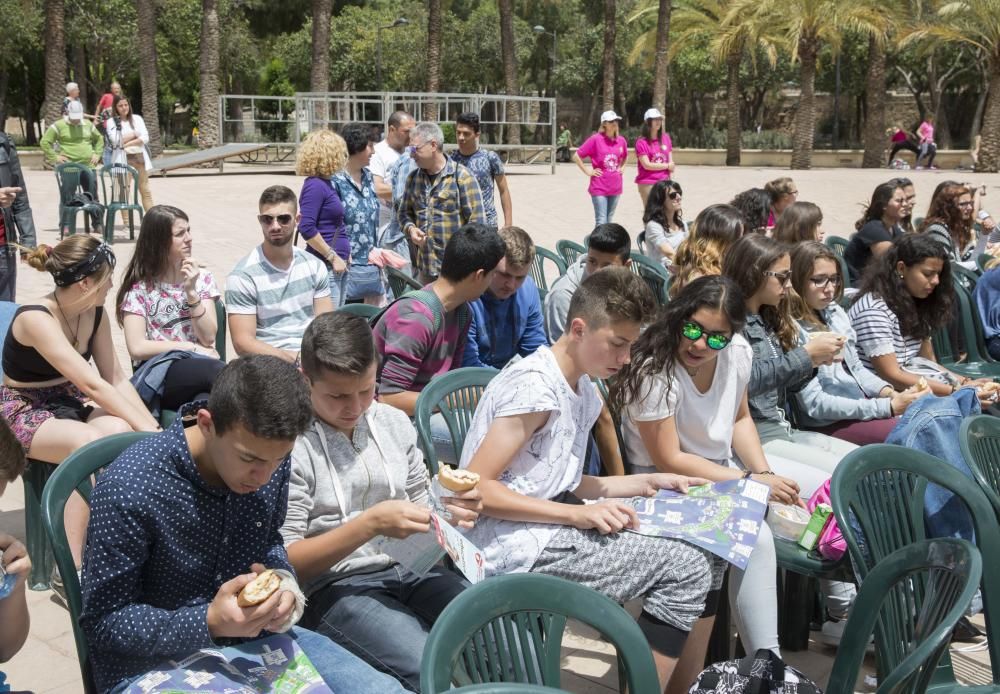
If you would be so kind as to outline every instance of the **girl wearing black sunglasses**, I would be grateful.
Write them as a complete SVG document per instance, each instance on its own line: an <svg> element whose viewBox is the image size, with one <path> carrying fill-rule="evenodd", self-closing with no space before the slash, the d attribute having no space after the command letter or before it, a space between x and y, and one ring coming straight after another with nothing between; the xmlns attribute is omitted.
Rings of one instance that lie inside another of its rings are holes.
<svg viewBox="0 0 1000 694"><path fill-rule="evenodd" d="M678 247L688 234L688 228L683 218L682 205L682 188L676 181L662 180L653 185L648 196L643 217L646 249L649 257L665 266L670 264Z"/></svg>
<svg viewBox="0 0 1000 694"><path fill-rule="evenodd" d="M740 333L745 321L744 297L734 283L722 276L706 276L691 281L662 311L657 321L642 334L632 348L631 362L618 374L611 393L612 408L621 413L628 472L673 472L719 481L749 477L770 487L772 501L797 504L799 487L793 480L774 474L761 446L748 405L747 394L753 356L751 347ZM763 648L778 650L774 544L771 534L765 525L745 571L734 570L729 588L741 637L748 651Z"/></svg>

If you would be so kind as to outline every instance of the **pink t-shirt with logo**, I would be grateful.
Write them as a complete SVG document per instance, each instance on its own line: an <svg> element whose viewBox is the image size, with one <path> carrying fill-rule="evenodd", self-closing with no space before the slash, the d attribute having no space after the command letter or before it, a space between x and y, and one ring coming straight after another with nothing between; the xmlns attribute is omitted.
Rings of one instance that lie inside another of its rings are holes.
<svg viewBox="0 0 1000 694"><path fill-rule="evenodd" d="M920 143L922 144L926 142L934 142L935 127L930 122L925 121L920 124L917 133L920 138Z"/></svg>
<svg viewBox="0 0 1000 694"><path fill-rule="evenodd" d="M612 141L602 133L595 133L578 148L577 153L582 159L589 157L593 168L602 171L602 175L591 177L588 189L589 194L594 197L622 195L623 187L623 177L619 170L624 164L627 158L628 150L627 140L621 135Z"/></svg>
<svg viewBox="0 0 1000 694"><path fill-rule="evenodd" d="M641 137L636 141L635 148L638 165L638 173L634 183L651 185L663 180L670 178L670 171L665 169L661 170L649 170L644 167L640 159L644 154L651 163L669 164L672 150L672 142L669 133L662 133L659 142L651 142L647 139Z"/></svg>

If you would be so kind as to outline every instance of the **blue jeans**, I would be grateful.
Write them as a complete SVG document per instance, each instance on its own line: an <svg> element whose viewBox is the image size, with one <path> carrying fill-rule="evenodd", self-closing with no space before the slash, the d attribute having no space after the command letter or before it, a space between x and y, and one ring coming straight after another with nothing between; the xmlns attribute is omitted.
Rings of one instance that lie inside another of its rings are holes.
<svg viewBox="0 0 1000 694"><path fill-rule="evenodd" d="M595 220L595 226L606 223L612 222L615 210L619 201L620 195L613 196L592 196L592 203L594 208Z"/></svg>
<svg viewBox="0 0 1000 694"><path fill-rule="evenodd" d="M334 309L343 306L346 300L345 289L348 272L347 270L341 273L337 273L330 269L329 274L329 283L330 287L332 304Z"/></svg>
<svg viewBox="0 0 1000 694"><path fill-rule="evenodd" d="M396 565L380 571L351 575L331 583L310 596L303 621L314 626L319 633L326 635L378 669L391 675L411 691L419 691L421 658L430 627L447 605L469 585L459 575L437 566L422 578L400 566Z"/></svg>
<svg viewBox="0 0 1000 694"><path fill-rule="evenodd" d="M452 439L448 426L443 416L439 413L436 413L431 416L430 423L432 440L438 461L448 464L452 466L457 466L462 452L454 450Z"/></svg>
<svg viewBox="0 0 1000 694"><path fill-rule="evenodd" d="M7 301L11 302L15 301L16 287L17 266L19 261L17 249L7 243L0 246L0 301Z"/></svg>

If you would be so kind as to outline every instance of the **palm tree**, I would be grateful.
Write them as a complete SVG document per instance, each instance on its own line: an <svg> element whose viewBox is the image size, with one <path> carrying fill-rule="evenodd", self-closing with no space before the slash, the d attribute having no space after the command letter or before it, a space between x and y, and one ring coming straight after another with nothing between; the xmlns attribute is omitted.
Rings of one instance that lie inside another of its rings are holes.
<svg viewBox="0 0 1000 694"><path fill-rule="evenodd" d="M330 29L333 0L312 0L312 62L310 76L310 92L329 92L330 58Z"/></svg>
<svg viewBox="0 0 1000 694"><path fill-rule="evenodd" d="M602 109L606 110L614 108L615 69L616 21L616 0L604 0L604 27L603 68Z"/></svg>
<svg viewBox="0 0 1000 694"><path fill-rule="evenodd" d="M926 39L943 41L971 47L985 56L988 80L988 94L980 133L982 137L976 171L981 172L997 172L1000 167L1000 0L951 0L940 7L930 22L907 33L902 40L903 44Z"/></svg>
<svg viewBox="0 0 1000 694"><path fill-rule="evenodd" d="M200 48L200 87L198 125L199 131L199 149L213 147L219 145L219 101L220 85L219 74L220 52L220 31L218 11L218 0L202 0L202 18Z"/></svg>
<svg viewBox="0 0 1000 694"><path fill-rule="evenodd" d="M629 56L630 65L637 63L642 55L648 52L651 42L654 50L653 71L653 94L652 105L663 112L665 110L668 69L670 57L668 53L672 5L672 0L655 0L655 2L648 1L637 9L629 19L630 23L635 22L655 10L657 14L657 22L655 31L648 31L637 37Z"/></svg>
<svg viewBox="0 0 1000 694"><path fill-rule="evenodd" d="M507 96L516 96L520 93L517 76L517 60L514 36L514 20L513 0L498 0L498 6L500 26L500 44L503 66L505 89ZM513 101L507 101L505 109L505 120L510 123L522 120L519 116L519 104ZM506 127L507 140L509 144L519 145L521 141L520 132L520 125Z"/></svg>
<svg viewBox="0 0 1000 694"><path fill-rule="evenodd" d="M866 117L863 134L864 153L862 163L862 168L882 168L886 140L885 129L885 115L886 67L887 59L884 38L873 34L869 39L868 70L867 68L865 97Z"/></svg>
<svg viewBox="0 0 1000 694"><path fill-rule="evenodd" d="M442 11L441 0L428 0L427 39L427 80L425 92L436 93L440 91L442 48ZM432 101L424 103L422 110L422 120L438 120L438 104Z"/></svg>
<svg viewBox="0 0 1000 694"><path fill-rule="evenodd" d="M816 108L815 101L815 82L818 54L823 45L829 45L834 55L839 52L844 34L849 30L869 35L886 30L887 20L884 12L867 0L738 0L730 9L723 23L749 23L769 30L777 35L777 42L790 52L793 60L800 63L800 99L794 122L791 169L806 169L810 167L815 133Z"/></svg>
<svg viewBox="0 0 1000 694"><path fill-rule="evenodd" d="M45 101L43 109L43 117L51 125L62 116L62 106L65 93L65 83L67 68L65 40L65 0L45 0L45 24L44 29L45 51Z"/></svg>
<svg viewBox="0 0 1000 694"><path fill-rule="evenodd" d="M162 154L163 147L158 119L158 77L157 54L155 38L157 21L155 0L136 0L137 28L140 39L138 47L139 53L139 67L144 119L149 133L149 147L153 157Z"/></svg>

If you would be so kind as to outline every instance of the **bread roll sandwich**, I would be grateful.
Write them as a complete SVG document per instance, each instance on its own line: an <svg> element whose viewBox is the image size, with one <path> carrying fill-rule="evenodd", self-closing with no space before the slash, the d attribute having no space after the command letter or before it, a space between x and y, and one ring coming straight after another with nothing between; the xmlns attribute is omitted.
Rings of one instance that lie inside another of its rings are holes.
<svg viewBox="0 0 1000 694"><path fill-rule="evenodd" d="M478 484L480 479L478 474L464 469L457 469L443 464L439 469L438 478L439 483L446 489L456 492L462 492L471 490Z"/></svg>
<svg viewBox="0 0 1000 694"><path fill-rule="evenodd" d="M260 604L265 601L280 588L281 578L272 570L269 569L262 572L242 589L237 598L238 605L241 607L249 607Z"/></svg>

